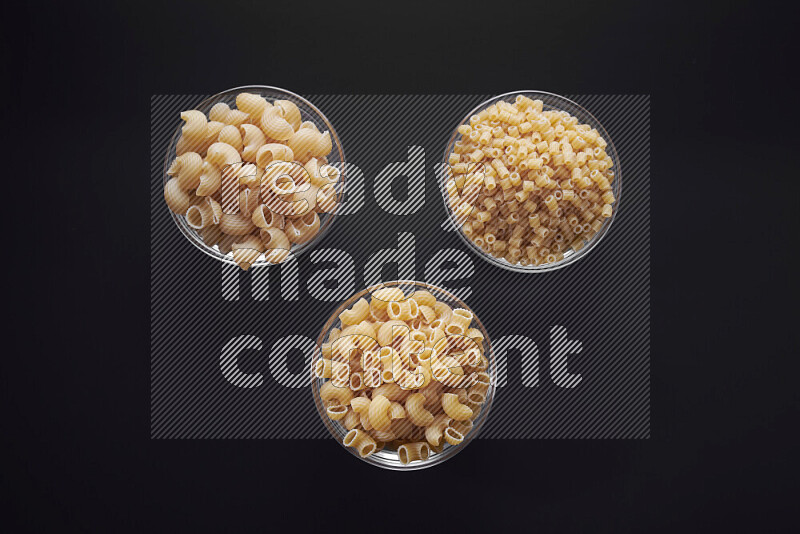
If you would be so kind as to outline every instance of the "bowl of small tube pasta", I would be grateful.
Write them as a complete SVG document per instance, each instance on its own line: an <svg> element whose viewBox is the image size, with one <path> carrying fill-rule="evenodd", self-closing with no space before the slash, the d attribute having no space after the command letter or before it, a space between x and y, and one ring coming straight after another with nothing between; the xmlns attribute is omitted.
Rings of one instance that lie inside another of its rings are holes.
<svg viewBox="0 0 800 534"><path fill-rule="evenodd" d="M515 272L534 273L548 272L571 264L593 251L609 230L618 211L622 190L622 180L619 157L607 131L589 111L565 97L540 91L515 91L491 98L467 113L452 133L444 155L445 171L440 184L445 205L451 221L466 245L492 264Z"/></svg>

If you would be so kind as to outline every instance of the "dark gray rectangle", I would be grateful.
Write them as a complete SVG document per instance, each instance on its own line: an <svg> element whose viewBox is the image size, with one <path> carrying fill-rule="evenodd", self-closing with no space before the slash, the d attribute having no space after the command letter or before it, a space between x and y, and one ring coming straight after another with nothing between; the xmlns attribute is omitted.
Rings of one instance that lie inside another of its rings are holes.
<svg viewBox="0 0 800 534"><path fill-rule="evenodd" d="M460 294L484 323L497 350L501 385L480 438L648 438L649 432L650 278L650 195L649 96L569 96L601 121L617 147L623 171L624 198L611 231L588 257L565 268L543 274L524 274L498 269L467 250L456 234L445 227L446 214L433 166L442 162L449 135L467 112L489 96L421 95L400 96L314 95L306 96L335 124L349 161L364 173L344 205L364 203L354 213L342 215L312 252L302 255L291 266L263 268L242 273L203 254L183 237L173 222L163 200L163 163L169 140L179 125L179 111L193 108L204 96L153 96L151 103L151 436L157 438L327 438L312 399L307 377L308 353L294 347L307 347L338 304L314 277L326 260L336 261L341 291L364 288L364 265L380 249L413 247L415 279L426 280L433 264L449 258L460 268L462 280L441 285ZM424 150L425 200L412 215L390 215L379 203L390 191L373 192L373 180L388 164L407 161L410 150ZM551 367L551 345L562 329L582 346L580 351L567 357L568 376ZM254 376L248 387L239 387L226 378L224 358L247 346L238 356L238 369Z"/></svg>

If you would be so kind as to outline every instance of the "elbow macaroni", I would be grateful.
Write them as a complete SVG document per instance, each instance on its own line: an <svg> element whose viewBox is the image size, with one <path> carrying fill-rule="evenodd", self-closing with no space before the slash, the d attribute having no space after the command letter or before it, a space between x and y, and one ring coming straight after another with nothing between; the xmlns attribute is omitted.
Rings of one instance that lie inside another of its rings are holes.
<svg viewBox="0 0 800 534"><path fill-rule="evenodd" d="M444 411L451 419L459 421L467 420L473 415L473 411L467 406L460 402L458 395L451 393L445 393L442 397L442 404Z"/></svg>
<svg viewBox="0 0 800 534"><path fill-rule="evenodd" d="M303 122L301 110L290 100L277 100L271 103L260 95L241 93L235 98L237 110L224 103L216 103L206 114L196 109L181 112L181 135L176 146L176 157L167 171L169 178L164 187L164 198L169 209L178 215L186 217L189 226L199 232L205 244L210 247L217 246L223 254L232 252L234 261L245 271L263 256L267 263L280 263L288 257L292 246L309 242L319 233L321 225L320 215L334 211L340 200L336 185L342 174L326 161L333 147L330 132L320 132L313 122ZM275 162L283 162L293 168L280 168L268 174L264 171ZM288 193L275 185L288 182L293 184ZM208 201L224 208L219 211Z"/></svg>
<svg viewBox="0 0 800 534"><path fill-rule="evenodd" d="M342 328L331 328L312 366L314 377L323 381L319 390L319 397L330 420L347 431L344 443L365 456L379 452L396 451L401 464L424 460L448 447L457 446L465 441L485 403L492 383L487 369L488 359L484 353L486 342L473 314L467 309L449 306L427 291L418 291L408 297L398 287L385 287L359 299L337 316Z"/></svg>
<svg viewBox="0 0 800 534"><path fill-rule="evenodd" d="M416 442L412 443L407 443L403 444L398 447L398 457L402 465L406 465L414 461L423 460L421 461L427 460L431 452L428 443L424 442Z"/></svg>

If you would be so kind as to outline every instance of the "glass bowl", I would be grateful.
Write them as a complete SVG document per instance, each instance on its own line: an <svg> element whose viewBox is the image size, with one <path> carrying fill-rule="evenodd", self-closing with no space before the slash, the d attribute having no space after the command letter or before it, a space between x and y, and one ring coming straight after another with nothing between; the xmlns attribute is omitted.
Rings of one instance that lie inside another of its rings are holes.
<svg viewBox="0 0 800 534"><path fill-rule="evenodd" d="M300 110L302 121L312 121L320 131L329 130L333 147L331 152L327 157L328 163L340 170L340 179L334 186L337 202L336 206L330 213L319 213L320 227L318 233L310 240L304 243L292 245L291 254L296 256L313 247L331 227L341 204L345 183L345 156L341 142L332 124L319 109L306 99L285 89L261 85L253 85L231 88L208 98L194 108L208 115L210 108L218 103L225 103L235 110L235 101L238 94L244 92L256 94L266 98L270 102L277 99L288 100L294 103ZM198 232L188 224L185 215L178 215L164 206L169 212L182 234L195 246L210 256L220 261L236 266L231 253L223 254L216 245L210 247L204 242ZM176 116L178 124L166 152L163 174L164 186L170 176L166 173L176 156L176 146L181 136L182 121ZM260 257L251 267L274 265Z"/></svg>
<svg viewBox="0 0 800 534"><path fill-rule="evenodd" d="M397 451L389 449L383 449L362 458L354 447L344 447L343 440L348 431L342 424L329 418L320 396L320 386L328 380L312 376L312 392L319 415L333 438L352 455L372 465L391 470L406 471L424 469L441 463L451 458L466 447L479 433L488 415L495 396L496 384L496 365L488 333L474 312L470 327L479 329L484 338L483 343L484 355L487 359L488 365L485 371L490 376L490 383L480 413L473 421L473 428L464 437L464 441L455 446L445 443L443 450L437 453L432 450L427 459L404 464L400 462ZM312 364L312 370L321 356L321 347L327 338L332 328L341 328L341 323L339 317L342 312L349 308L362 297L368 298L372 291L382 288L400 287L408 297L416 290L428 290L438 301L442 301L454 308L462 308L473 312L462 300L443 289L423 282L413 281L392 281L360 291L339 306L324 325L316 343Z"/></svg>
<svg viewBox="0 0 800 534"><path fill-rule="evenodd" d="M483 102L470 111L453 131L444 154L444 168L447 169L449 156L453 151L454 146L462 137L458 130L461 125L468 124L471 116L500 101L513 103L519 94L543 102L543 111L565 111L578 119L579 124L587 124L597 129L600 135L607 143L606 152L613 162L614 176L612 190L615 200L611 217L605 219L602 228L577 252L571 248L565 253L562 260L541 265L524 265L511 263L505 259L496 257L484 251L467 236L450 208L448 195L445 186L447 173L445 172L439 182L446 211L451 222L457 229L458 234L468 247L481 257L490 263L511 271L530 273L539 273L552 271L569 265L588 255L599 243L609 230L619 211L622 192L622 170L618 154L612 141L607 132L595 117L578 104L562 96L546 92L530 90L520 90L499 95Z"/></svg>

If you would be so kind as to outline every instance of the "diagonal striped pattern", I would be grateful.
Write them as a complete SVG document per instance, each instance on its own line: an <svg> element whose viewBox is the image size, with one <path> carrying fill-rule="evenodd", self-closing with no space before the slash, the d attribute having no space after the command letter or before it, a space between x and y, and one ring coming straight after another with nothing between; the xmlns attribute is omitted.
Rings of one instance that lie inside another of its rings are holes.
<svg viewBox="0 0 800 534"><path fill-rule="evenodd" d="M242 273L201 253L179 233L166 208L161 194L164 151L179 124L178 114L205 99L200 95L163 95L151 99L151 436L155 438L328 438L304 380L308 374L309 348L340 299L365 286L365 267L377 252L414 243L414 262L398 269L415 271L412 277L440 285L466 299L487 327L497 352L500 387L480 438L649 438L650 246L649 96L565 95L588 109L610 133L621 158L624 192L620 210L611 231L588 257L566 268L545 274L529 275L497 269L468 250L454 231L447 231L445 208L434 176L452 130L468 111L490 95L306 95L335 124L349 159L363 174L364 195L352 195L364 205L341 217L317 247L284 267L269 267ZM402 201L421 192L399 180L375 193L374 181L388 165L410 163L423 158L424 202L404 212ZM577 339L581 352L568 353L551 366L552 346L566 346ZM398 268L391 265L376 275L394 279ZM379 206L396 206L389 214Z"/></svg>

